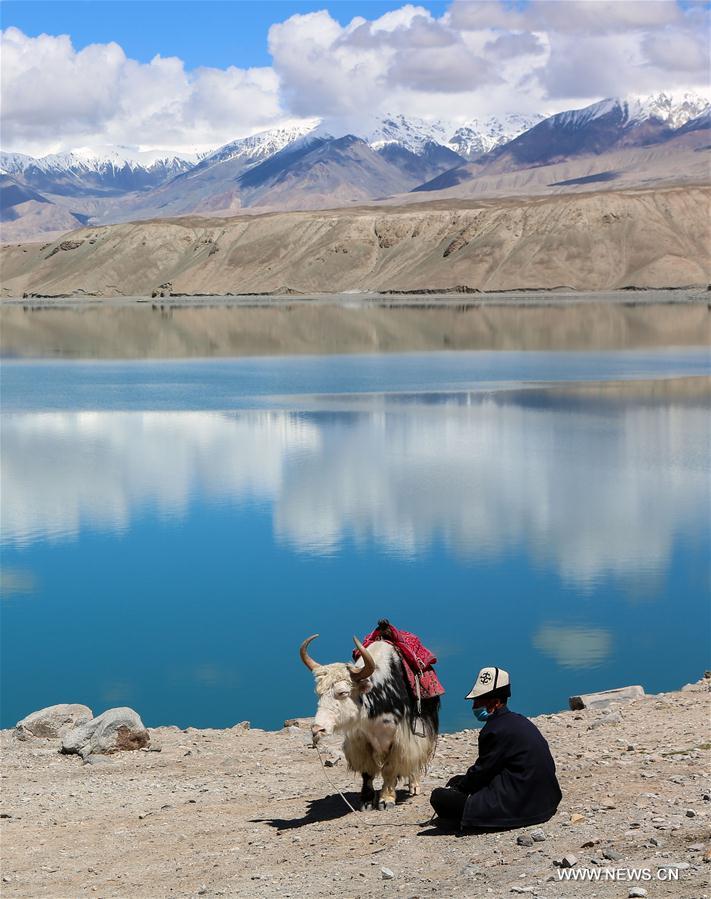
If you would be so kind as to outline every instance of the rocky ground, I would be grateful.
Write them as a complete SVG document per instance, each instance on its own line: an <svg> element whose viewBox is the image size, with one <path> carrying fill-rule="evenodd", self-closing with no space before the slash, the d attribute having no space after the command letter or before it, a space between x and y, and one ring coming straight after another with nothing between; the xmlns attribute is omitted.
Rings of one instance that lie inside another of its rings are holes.
<svg viewBox="0 0 711 899"><path fill-rule="evenodd" d="M391 812L350 813L332 783L354 803L356 784L333 749L326 752L331 766L323 770L304 730L293 726L276 733L248 729L242 724L228 730L151 729L153 748L88 759L57 753L58 741L37 739L20 742L10 730L1 733L3 763L0 825L2 836L2 897L15 897L315 897L424 896L497 897L520 894L538 897L708 897L710 873L709 698L710 679L676 692L647 697L600 711L563 712L534 719L553 747L564 797L557 816L541 827L480 836L444 833L429 826L428 792L468 766L476 755L477 731L443 735L420 797L403 801ZM574 871L649 868L652 881L602 880L595 883L561 880L560 860Z"/></svg>

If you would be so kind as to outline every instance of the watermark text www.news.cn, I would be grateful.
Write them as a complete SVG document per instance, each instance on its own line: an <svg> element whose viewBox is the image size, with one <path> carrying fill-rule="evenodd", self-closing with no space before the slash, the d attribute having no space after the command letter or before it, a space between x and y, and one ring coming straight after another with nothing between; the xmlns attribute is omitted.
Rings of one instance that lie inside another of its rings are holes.
<svg viewBox="0 0 711 899"><path fill-rule="evenodd" d="M670 882L678 881L680 873L679 868L671 867L661 867L654 871L650 868L626 868L604 867L585 868L579 867L566 868L558 870L558 880L563 881L588 881L592 882L609 881L620 881L643 882L651 881Z"/></svg>

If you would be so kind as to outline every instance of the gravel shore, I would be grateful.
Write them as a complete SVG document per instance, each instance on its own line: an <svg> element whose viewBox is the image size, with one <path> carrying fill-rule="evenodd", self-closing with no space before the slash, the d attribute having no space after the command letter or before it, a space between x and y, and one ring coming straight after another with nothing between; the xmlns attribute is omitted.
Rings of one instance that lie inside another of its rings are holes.
<svg viewBox="0 0 711 899"><path fill-rule="evenodd" d="M443 833L429 826L429 791L472 763L476 755L477 730L442 735L421 796L403 801L391 812L351 813L328 779L355 803L357 785L334 746L326 752L331 766L323 770L303 728L292 726L275 733L237 725L230 730L151 728L154 751L124 752L83 763L81 757L58 755L58 741L36 739L20 743L9 729L0 733L3 763L0 823L2 838L2 897L298 897L443 896L626 897L630 895L698 899L709 896L710 748L709 720L711 679L705 679L678 692L649 696L602 711L563 712L534 719L551 745L565 797L555 818L540 827L478 836ZM561 863L601 873L598 883L561 880ZM614 880L605 872L645 868L652 880Z"/></svg>

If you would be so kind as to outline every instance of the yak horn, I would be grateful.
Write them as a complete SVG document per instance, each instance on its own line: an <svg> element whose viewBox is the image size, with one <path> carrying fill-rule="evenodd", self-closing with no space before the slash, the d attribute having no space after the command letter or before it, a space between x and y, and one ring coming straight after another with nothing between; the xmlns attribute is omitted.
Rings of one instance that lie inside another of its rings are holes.
<svg viewBox="0 0 711 899"><path fill-rule="evenodd" d="M300 647L300 658L309 670L314 671L316 668L321 667L317 662L312 659L308 652L308 647L311 642L319 636L317 633L304 640Z"/></svg>
<svg viewBox="0 0 711 899"><path fill-rule="evenodd" d="M354 636L354 643L362 658L364 663L362 667L354 666L349 666L350 675L354 681L359 681L371 676L375 670L375 663L368 650L364 648L360 641Z"/></svg>

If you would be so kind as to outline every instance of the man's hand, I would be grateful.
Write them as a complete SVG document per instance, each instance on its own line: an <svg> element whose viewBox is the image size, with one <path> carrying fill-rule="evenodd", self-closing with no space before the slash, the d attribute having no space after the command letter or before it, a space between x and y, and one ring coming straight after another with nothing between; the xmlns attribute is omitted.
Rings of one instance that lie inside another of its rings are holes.
<svg viewBox="0 0 711 899"><path fill-rule="evenodd" d="M447 782L446 787L449 788L458 789L460 784L464 781L466 775L462 774L460 775L456 775Z"/></svg>

